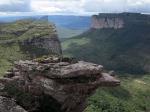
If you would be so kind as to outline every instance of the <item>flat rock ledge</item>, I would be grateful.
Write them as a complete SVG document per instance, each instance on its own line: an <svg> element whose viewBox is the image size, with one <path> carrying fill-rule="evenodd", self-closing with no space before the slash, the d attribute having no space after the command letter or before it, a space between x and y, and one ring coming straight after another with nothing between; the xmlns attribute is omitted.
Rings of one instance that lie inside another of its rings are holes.
<svg viewBox="0 0 150 112"><path fill-rule="evenodd" d="M99 65L87 62L82 61L78 61L72 58L44 57L46 58L41 58L29 61L30 60L15 62L14 66L11 70L7 71L3 78L0 79L0 95L4 97L0 97L0 112L83 112L87 105L86 99L93 94L98 87L106 86L107 87L114 87L120 85L120 81L115 78L113 72L103 72L105 71L102 65ZM11 105L9 111L5 105L8 106ZM15 99L15 101L8 99L8 97ZM15 102L20 105L19 107Z"/></svg>

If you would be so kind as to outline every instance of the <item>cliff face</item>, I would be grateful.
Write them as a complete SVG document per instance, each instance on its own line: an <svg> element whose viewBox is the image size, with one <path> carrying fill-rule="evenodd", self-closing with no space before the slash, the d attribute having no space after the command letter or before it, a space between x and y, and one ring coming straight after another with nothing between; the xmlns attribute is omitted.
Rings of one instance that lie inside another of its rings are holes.
<svg viewBox="0 0 150 112"><path fill-rule="evenodd" d="M120 83L120 81L113 77L109 73L103 72L103 66L87 62L82 61L78 61L74 59L64 58L52 57L48 57L46 58L33 60L31 61L20 61L15 63L15 67L7 72L5 76L5 78L1 78L0 81L0 85L1 89L0 93L2 96L14 98L18 103L20 105L25 108L26 111L31 112L83 112L87 105L86 102L87 97L88 97L94 93L97 88L102 86L111 87L118 86ZM23 112L25 111L21 111L19 112ZM14 112L16 111L11 111Z"/></svg>
<svg viewBox="0 0 150 112"><path fill-rule="evenodd" d="M97 29L110 28L119 29L124 27L124 20L122 18L115 16L117 17L100 17L95 15L93 16L92 17L92 21L91 28Z"/></svg>
<svg viewBox="0 0 150 112"><path fill-rule="evenodd" d="M22 47L27 48L27 47L29 48L25 50L28 51L29 50L30 52L30 48L42 49L48 52L46 53L49 54L54 54L61 55L62 51L61 52L61 47L60 42L57 36L55 36L51 38L47 37L43 38L35 38L24 40L21 44ZM35 54L36 56L36 53Z"/></svg>
<svg viewBox="0 0 150 112"><path fill-rule="evenodd" d="M11 23L2 24L0 27L0 45L10 44L17 43L18 43L24 47L27 46L31 48L29 50L33 49L31 47L31 46L47 50L48 53L55 54L61 54L61 48L59 40L57 35L56 28L54 24L48 22L48 20L42 18L37 20L31 19L19 20L15 22Z"/></svg>
<svg viewBox="0 0 150 112"><path fill-rule="evenodd" d="M58 38L55 25L49 23L48 20L46 20L42 18L41 19L34 22L32 26L35 28L33 29L32 29L23 34L20 38L20 42L19 42L21 46L25 51L31 53L29 54L36 56L34 57L38 57L39 56L39 52L38 52L40 50L42 51L41 55L47 55L51 54L51 55L55 54L57 55L61 55L62 51L61 53L61 47L60 42ZM39 50L36 52L36 49Z"/></svg>
<svg viewBox="0 0 150 112"><path fill-rule="evenodd" d="M60 42L57 35L56 28L54 24L48 22L48 20L42 18L38 20L34 19L28 19L20 20L10 23L8 23L0 24L0 58L1 56L0 62L3 61L0 64L0 75L12 65L12 62L17 60L24 59L30 59L34 57L39 57L45 55L53 55L53 54L57 55L61 55L61 47Z"/></svg>

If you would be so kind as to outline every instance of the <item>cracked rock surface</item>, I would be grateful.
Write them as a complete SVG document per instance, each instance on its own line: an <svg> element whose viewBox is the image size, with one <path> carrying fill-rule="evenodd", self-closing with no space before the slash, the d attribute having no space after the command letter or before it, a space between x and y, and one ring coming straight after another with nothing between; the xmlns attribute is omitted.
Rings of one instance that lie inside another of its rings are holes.
<svg viewBox="0 0 150 112"><path fill-rule="evenodd" d="M14 111L7 111L10 112L53 112L83 112L87 105L85 104L87 103L86 99L94 93L97 88L103 86L110 87L114 87L120 85L120 81L110 74L104 71L103 66L87 62L82 61L78 61L70 58L48 57L41 59L37 59L29 61L28 60L24 61L15 62L14 68L8 71L4 77L0 79L0 84L1 96L8 97L15 99L20 106L15 107L20 110L21 106L26 110Z"/></svg>
<svg viewBox="0 0 150 112"><path fill-rule="evenodd" d="M14 100L10 98L7 98L0 96L0 112L28 112L23 109L23 108L16 104Z"/></svg>

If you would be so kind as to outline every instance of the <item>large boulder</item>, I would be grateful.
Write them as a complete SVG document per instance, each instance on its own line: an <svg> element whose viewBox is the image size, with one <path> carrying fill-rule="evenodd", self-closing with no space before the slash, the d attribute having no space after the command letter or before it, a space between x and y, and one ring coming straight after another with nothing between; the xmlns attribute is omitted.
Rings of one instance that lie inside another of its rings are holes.
<svg viewBox="0 0 150 112"><path fill-rule="evenodd" d="M28 61L20 61L15 63L15 67L7 72L7 73L4 78L0 78L0 83L5 86L1 90L7 92L7 95L17 100L21 106L23 106L27 111L34 112L52 112L50 111L57 112L83 112L83 111L86 107L86 98L93 94L98 87L103 86L112 87L120 85L120 81L106 72L103 71L105 71L103 67L103 66L87 62L81 61L75 61L72 59L62 58L53 57L49 57L47 58L39 59ZM12 75L8 75L8 72L10 74Z"/></svg>

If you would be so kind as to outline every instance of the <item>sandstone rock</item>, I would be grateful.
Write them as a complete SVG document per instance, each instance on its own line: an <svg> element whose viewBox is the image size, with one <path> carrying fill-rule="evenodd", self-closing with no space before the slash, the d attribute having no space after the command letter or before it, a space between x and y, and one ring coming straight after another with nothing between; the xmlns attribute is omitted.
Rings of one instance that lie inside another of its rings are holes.
<svg viewBox="0 0 150 112"><path fill-rule="evenodd" d="M28 112L21 107L22 106L17 105L13 99L9 98L1 97L0 95L0 112Z"/></svg>
<svg viewBox="0 0 150 112"><path fill-rule="evenodd" d="M42 49L46 51L48 52L46 53L52 54L56 54L61 55L62 53L59 39L58 39L57 35L52 36L54 37L47 37L37 38L27 39L22 42L20 42L21 46L23 46L27 48L27 49L26 50L28 51L32 48L30 47L34 47L38 49ZM28 46L29 48L26 47Z"/></svg>
<svg viewBox="0 0 150 112"><path fill-rule="evenodd" d="M34 106L28 105L24 106L25 102L21 103L21 106L25 107L26 110L32 112L31 109L41 111L41 110L37 110L42 108L41 101L45 104L47 104L47 102L45 101L51 102L52 99L53 103L54 104L58 106L54 108L58 111L55 112L83 112L83 111L86 107L86 99L95 92L96 89L101 86L112 87L120 85L120 81L113 77L109 74L108 73L104 73L103 68L104 70L103 66L87 62L81 61L77 61L73 63L72 63L71 59L67 58L64 60L54 57L55 58L49 57L43 59L47 61L43 63L36 61L38 60L24 61L20 61L15 63L15 69L11 72L13 73L12 77L0 79L0 83L4 85L1 90L5 90L12 97L18 99L19 96L15 96L9 93L13 93L11 92L10 92L8 87L12 88L17 92L19 92L19 94L29 94L25 96L31 95L32 97L32 104L34 101ZM42 100L36 100L36 98L41 99L46 96L49 96L44 101ZM48 112L50 111L44 110L43 109L42 112ZM47 109L52 107L49 106L52 105L51 103L47 108ZM27 99L24 97L23 98L22 100Z"/></svg>
<svg viewBox="0 0 150 112"><path fill-rule="evenodd" d="M115 76L115 71L112 70L112 71L107 72L112 76Z"/></svg>
<svg viewBox="0 0 150 112"><path fill-rule="evenodd" d="M95 16L92 17L92 21L91 28L97 29L110 28L119 29L124 27L124 20L122 18L115 16L117 17L99 17L95 15Z"/></svg>

